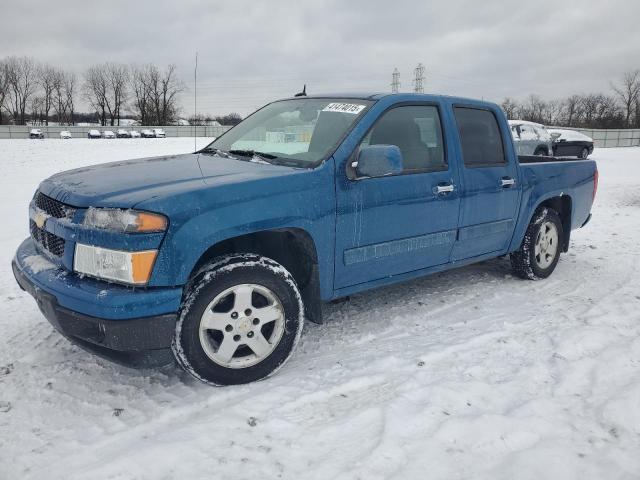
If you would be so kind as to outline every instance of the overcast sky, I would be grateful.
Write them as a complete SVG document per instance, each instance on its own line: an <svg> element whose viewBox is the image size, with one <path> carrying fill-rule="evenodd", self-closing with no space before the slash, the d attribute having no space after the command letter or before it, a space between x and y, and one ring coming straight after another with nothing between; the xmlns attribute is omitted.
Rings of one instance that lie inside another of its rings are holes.
<svg viewBox="0 0 640 480"><path fill-rule="evenodd" d="M549 98L596 91L608 91L610 83L627 70L640 68L640 2L626 0L592 1L534 0L508 1L477 0L417 1L388 0L328 1L265 1L145 0L127 1L1 0L0 58L7 55L28 55L81 73L90 63L105 62L175 64L189 89L182 97L185 115L193 111L193 68L195 52L199 52L198 87L198 111L219 114L236 111L244 115L270 100L297 93L305 82L310 93L346 91L390 91L391 73L396 66L401 72L401 91L411 91L413 70L420 61L426 66L425 91L499 100L507 96L522 98L533 92Z"/></svg>

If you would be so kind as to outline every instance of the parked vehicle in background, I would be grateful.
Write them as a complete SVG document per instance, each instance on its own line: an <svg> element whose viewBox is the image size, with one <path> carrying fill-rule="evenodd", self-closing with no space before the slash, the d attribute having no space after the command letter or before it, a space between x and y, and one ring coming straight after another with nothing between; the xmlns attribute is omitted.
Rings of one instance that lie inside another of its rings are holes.
<svg viewBox="0 0 640 480"><path fill-rule="evenodd" d="M102 135L100 131L96 129L93 129L88 132L87 137L90 139L102 138Z"/></svg>
<svg viewBox="0 0 640 480"><path fill-rule="evenodd" d="M548 156L553 154L553 140L551 136L544 126L537 123L520 120L509 120L511 132L518 155L541 155Z"/></svg>
<svg viewBox="0 0 640 480"><path fill-rule="evenodd" d="M31 129L29 133L29 138L34 139L44 139L44 134L42 130L40 129Z"/></svg>
<svg viewBox="0 0 640 480"><path fill-rule="evenodd" d="M580 132L574 130L550 128L548 130L554 140L553 150L555 156L564 157L575 156L582 159L586 159L594 151L594 142L592 138Z"/></svg>
<svg viewBox="0 0 640 480"><path fill-rule="evenodd" d="M108 139L112 139L116 138L116 137L113 131L107 130L103 132L103 138Z"/></svg>
<svg viewBox="0 0 640 480"><path fill-rule="evenodd" d="M61 139L71 139L72 137L71 132L69 131L61 131L59 135Z"/></svg>
<svg viewBox="0 0 640 480"><path fill-rule="evenodd" d="M131 138L131 133L128 131L124 129L118 129L116 133L116 137L119 138Z"/></svg>
<svg viewBox="0 0 640 480"><path fill-rule="evenodd" d="M508 254L516 276L540 280L552 274L563 252L569 251L571 231L588 224L598 177L596 162L516 155L507 120L498 105L469 99L417 94L338 96L288 98L265 106L202 150L192 153L96 165L57 174L41 183L29 206L31 236L20 245L12 263L19 285L35 297L42 312L63 334L83 348L116 361L147 367L170 362L174 359L193 376L211 384L238 384L266 378L286 362L298 342L305 319L322 322L321 302ZM283 131L293 132L283 142Z"/></svg>
<svg viewBox="0 0 640 480"><path fill-rule="evenodd" d="M140 138L141 136L140 132L136 130L131 130L129 133L131 138Z"/></svg>
<svg viewBox="0 0 640 480"><path fill-rule="evenodd" d="M147 129L143 129L141 133L142 138L155 138L155 133L152 131L154 130Z"/></svg>
<svg viewBox="0 0 640 480"><path fill-rule="evenodd" d="M153 129L154 136L157 138L165 138L166 136L165 132L163 129L157 128L155 129Z"/></svg>

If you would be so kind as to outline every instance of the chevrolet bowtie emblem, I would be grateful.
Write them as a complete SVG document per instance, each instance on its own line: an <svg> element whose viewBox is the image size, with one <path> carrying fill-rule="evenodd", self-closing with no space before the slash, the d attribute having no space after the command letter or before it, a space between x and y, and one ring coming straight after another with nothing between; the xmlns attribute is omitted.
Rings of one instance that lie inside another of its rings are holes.
<svg viewBox="0 0 640 480"><path fill-rule="evenodd" d="M47 215L45 213L41 212L37 212L34 217L34 221L37 227L41 229L43 228L45 224L47 219Z"/></svg>

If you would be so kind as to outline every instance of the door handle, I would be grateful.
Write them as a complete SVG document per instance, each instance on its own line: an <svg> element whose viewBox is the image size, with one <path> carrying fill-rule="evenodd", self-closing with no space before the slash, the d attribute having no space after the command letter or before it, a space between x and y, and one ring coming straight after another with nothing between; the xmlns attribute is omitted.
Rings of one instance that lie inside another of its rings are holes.
<svg viewBox="0 0 640 480"><path fill-rule="evenodd" d="M508 188L514 185L515 185L515 181L513 178L509 177L502 177L501 180L501 186L504 188Z"/></svg>
<svg viewBox="0 0 640 480"><path fill-rule="evenodd" d="M452 192L456 189L455 188L453 184L449 184L441 183L443 184L438 184L434 189L434 193L437 194L447 194Z"/></svg>

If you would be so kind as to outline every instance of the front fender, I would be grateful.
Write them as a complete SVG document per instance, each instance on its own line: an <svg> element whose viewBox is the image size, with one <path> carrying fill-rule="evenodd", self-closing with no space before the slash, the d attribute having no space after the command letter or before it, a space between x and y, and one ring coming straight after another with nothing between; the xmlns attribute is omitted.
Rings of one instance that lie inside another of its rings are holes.
<svg viewBox="0 0 640 480"><path fill-rule="evenodd" d="M333 289L333 271L335 216L335 194L332 169L324 165L306 174L272 180L282 182L265 195L264 184L261 191L244 200L233 202L218 202L211 208L191 208L178 219L170 218L171 226L161 246L150 284L154 286L184 285L198 261L209 248L225 240L248 234L278 229L296 228L306 231L315 243L320 271L320 286L323 296L329 296ZM238 189L246 187L236 186L236 196Z"/></svg>

